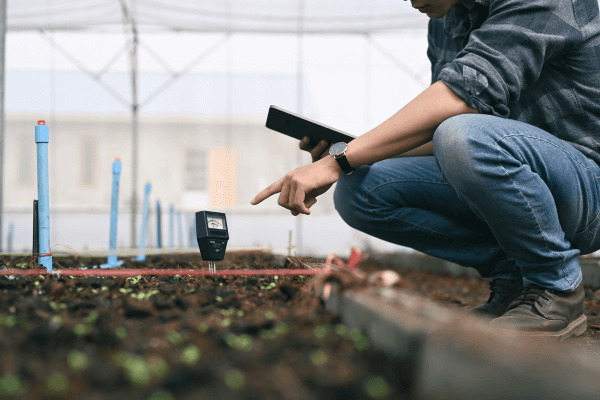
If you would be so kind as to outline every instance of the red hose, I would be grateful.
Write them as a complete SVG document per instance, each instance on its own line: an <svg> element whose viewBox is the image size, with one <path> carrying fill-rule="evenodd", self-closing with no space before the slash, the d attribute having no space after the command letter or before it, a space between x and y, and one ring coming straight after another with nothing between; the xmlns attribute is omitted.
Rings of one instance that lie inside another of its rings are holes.
<svg viewBox="0 0 600 400"><path fill-rule="evenodd" d="M249 276L256 275L309 275L328 274L332 270L294 269L276 269L254 270L217 270L215 273L207 270L179 270L167 269L163 270L155 269L102 269L72 270L68 269L64 270L55 270L51 273L44 269L28 270L21 270L9 269L7 270L0 270L0 275L51 275L76 276L137 276L152 275L163 276L186 275L200 276L217 275Z"/></svg>

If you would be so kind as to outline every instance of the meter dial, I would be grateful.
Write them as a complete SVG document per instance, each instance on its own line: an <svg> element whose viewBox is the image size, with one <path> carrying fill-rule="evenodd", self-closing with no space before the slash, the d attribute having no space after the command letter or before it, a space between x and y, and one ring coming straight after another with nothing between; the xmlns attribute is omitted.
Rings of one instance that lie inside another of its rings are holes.
<svg viewBox="0 0 600 400"><path fill-rule="evenodd" d="M220 217L208 217L207 215L207 226L212 229L226 229L224 228L223 219Z"/></svg>

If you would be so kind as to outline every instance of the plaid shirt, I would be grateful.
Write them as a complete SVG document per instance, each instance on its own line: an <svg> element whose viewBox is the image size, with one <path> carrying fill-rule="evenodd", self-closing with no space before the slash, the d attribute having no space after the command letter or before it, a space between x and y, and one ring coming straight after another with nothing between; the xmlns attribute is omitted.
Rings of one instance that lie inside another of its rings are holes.
<svg viewBox="0 0 600 400"><path fill-rule="evenodd" d="M482 113L518 120L540 128L569 143L600 165L600 21L598 0L476 0L470 10L461 5L456 5L440 20L430 20L428 56L432 64L432 81L441 80L470 106Z"/></svg>

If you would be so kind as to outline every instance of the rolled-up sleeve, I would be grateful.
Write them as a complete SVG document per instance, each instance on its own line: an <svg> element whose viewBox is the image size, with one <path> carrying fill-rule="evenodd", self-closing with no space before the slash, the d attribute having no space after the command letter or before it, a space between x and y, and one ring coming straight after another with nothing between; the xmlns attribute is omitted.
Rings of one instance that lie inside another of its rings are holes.
<svg viewBox="0 0 600 400"><path fill-rule="evenodd" d="M537 1L529 0L491 0L488 17L479 28L473 30L464 49L458 54L454 61L444 66L438 78L471 107L476 109L481 113L505 117L509 116L508 104L518 100L522 91L536 82L540 75L544 64L568 45L576 45L577 40L581 41L581 31L557 16L560 11L564 14L564 8L573 2L570 0Z"/></svg>

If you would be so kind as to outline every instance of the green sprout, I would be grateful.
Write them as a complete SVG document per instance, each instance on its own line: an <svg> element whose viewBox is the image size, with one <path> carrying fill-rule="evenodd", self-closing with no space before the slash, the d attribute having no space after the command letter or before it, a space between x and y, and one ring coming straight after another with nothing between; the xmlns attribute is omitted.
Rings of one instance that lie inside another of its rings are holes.
<svg viewBox="0 0 600 400"><path fill-rule="evenodd" d="M91 330L90 326L86 324L76 324L74 328L74 333L80 338L85 336L89 334Z"/></svg>
<svg viewBox="0 0 600 400"><path fill-rule="evenodd" d="M101 289L103 291L107 291L110 289L106 286L102 286Z"/></svg>
<svg viewBox="0 0 600 400"><path fill-rule="evenodd" d="M65 320L62 316L58 315L54 315L51 319L50 323L54 325L60 325L64 324Z"/></svg>
<svg viewBox="0 0 600 400"><path fill-rule="evenodd" d="M96 289L91 289L91 291L95 294L97 294L99 291Z"/></svg>
<svg viewBox="0 0 600 400"><path fill-rule="evenodd" d="M91 311L84 319L84 320L87 324L92 325L96 322L99 316L98 312L94 311Z"/></svg>
<svg viewBox="0 0 600 400"><path fill-rule="evenodd" d="M73 280L74 279L76 278L73 276L68 276L71 277L69 278Z"/></svg>
<svg viewBox="0 0 600 400"><path fill-rule="evenodd" d="M313 364L319 366L324 365L327 361L328 358L326 354L323 350L319 350L311 354L311 360Z"/></svg>
<svg viewBox="0 0 600 400"><path fill-rule="evenodd" d="M356 330L350 334L351 337L354 342L356 348L360 351L361 351L365 350L369 348L369 342L365 335L360 330Z"/></svg>
<svg viewBox="0 0 600 400"><path fill-rule="evenodd" d="M216 296L215 299L217 302L221 302L223 301L222 297L218 296Z"/></svg>
<svg viewBox="0 0 600 400"><path fill-rule="evenodd" d="M317 325L314 329L314 334L317 338L321 339L325 337L329 333L329 329L327 326L323 325Z"/></svg>
<svg viewBox="0 0 600 400"><path fill-rule="evenodd" d="M209 324L205 322L199 324L198 329L201 333L205 333L207 332L209 328Z"/></svg>
<svg viewBox="0 0 600 400"><path fill-rule="evenodd" d="M130 381L131 385L136 388L140 388L146 386L150 382L151 376L150 372L147 366L145 361L142 357L138 356L130 356L125 359L123 367L126 378Z"/></svg>
<svg viewBox="0 0 600 400"><path fill-rule="evenodd" d="M162 379L168 375L169 371L169 366L167 362L163 359L159 357L153 357L148 360L147 365L150 372L152 376Z"/></svg>
<svg viewBox="0 0 600 400"><path fill-rule="evenodd" d="M276 276L275 274L274 279L276 282L279 278L279 276L277 275Z"/></svg>
<svg viewBox="0 0 600 400"><path fill-rule="evenodd" d="M223 286L223 285L222 281L219 285L219 286Z"/></svg>
<svg viewBox="0 0 600 400"><path fill-rule="evenodd" d="M180 359L181 363L188 367L192 367L197 364L201 356L201 351L196 345L190 344L184 348L181 354Z"/></svg>
<svg viewBox="0 0 600 400"><path fill-rule="evenodd" d="M148 400L175 400L175 398L170 394L166 392L162 391L158 391L154 393L153 393Z"/></svg>
<svg viewBox="0 0 600 400"><path fill-rule="evenodd" d="M285 322L279 321L275 326L273 329L274 332L279 335L283 335L281 336L288 334L290 330L289 326Z"/></svg>
<svg viewBox="0 0 600 400"><path fill-rule="evenodd" d="M0 397L6 397L15 396L24 394L27 390L26 383L21 380L18 375L10 374L6 374L0 378Z"/></svg>
<svg viewBox="0 0 600 400"><path fill-rule="evenodd" d="M40 284L40 282L39 281L35 281L34 284L37 288Z"/></svg>
<svg viewBox="0 0 600 400"><path fill-rule="evenodd" d="M28 263L26 262L19 262L21 263L18 263L17 262L16 267L20 268L24 268L27 267Z"/></svg>
<svg viewBox="0 0 600 400"><path fill-rule="evenodd" d="M377 377L369 380L366 384L366 390L369 396L375 399L383 399L387 397L391 394L391 390L389 385L386 380L381 377Z"/></svg>
<svg viewBox="0 0 600 400"><path fill-rule="evenodd" d="M242 351L247 352L251 351L253 347L253 340L251 336L247 334L243 334L238 336L230 332L225 338L225 342L232 348Z"/></svg>
<svg viewBox="0 0 600 400"><path fill-rule="evenodd" d="M233 390L239 390L243 388L245 384L245 379L243 374L239 371L234 369L235 370L228 370L225 375L225 381L228 387Z"/></svg>
<svg viewBox="0 0 600 400"><path fill-rule="evenodd" d="M184 344L185 340L185 338L179 332L172 330L167 333L167 338L174 346L178 347Z"/></svg>
<svg viewBox="0 0 600 400"><path fill-rule="evenodd" d="M83 290L83 288L79 287L79 289L78 287L76 291L79 292Z"/></svg>
<svg viewBox="0 0 600 400"><path fill-rule="evenodd" d="M139 276L131 277L126 278L126 281L129 281L134 285L138 284L142 277L141 275L137 275Z"/></svg>
<svg viewBox="0 0 600 400"><path fill-rule="evenodd" d="M126 294L132 291L132 289L130 288L120 288L119 291L120 292L124 294Z"/></svg>
<svg viewBox="0 0 600 400"><path fill-rule="evenodd" d="M269 311L265 313L265 317L270 320L276 319L274 318L276 317L274 312L270 311Z"/></svg>
<svg viewBox="0 0 600 400"><path fill-rule="evenodd" d="M67 356L67 361L70 367L75 371L83 371L87 369L89 362L87 355L81 351L73 350Z"/></svg>
<svg viewBox="0 0 600 400"><path fill-rule="evenodd" d="M221 323L221 324L223 327L227 327L231 325L231 320L229 319L224 319Z"/></svg>
<svg viewBox="0 0 600 400"><path fill-rule="evenodd" d="M262 330L260 333L261 338L265 340L271 340L276 338L277 337L277 333L273 330Z"/></svg>
<svg viewBox="0 0 600 400"><path fill-rule="evenodd" d="M260 286L260 289L263 290L268 291L275 288L276 287L276 283L275 282L271 282L266 286Z"/></svg>
<svg viewBox="0 0 600 400"><path fill-rule="evenodd" d="M345 336L348 332L347 328L343 325L341 324L337 324L334 329L337 334L341 336Z"/></svg>
<svg viewBox="0 0 600 400"><path fill-rule="evenodd" d="M235 312L236 311L232 308L231 308L227 310L223 310L223 309L220 311L222 315L226 316L230 316L234 314Z"/></svg>
<svg viewBox="0 0 600 400"><path fill-rule="evenodd" d="M184 289L184 293L186 294L189 294L195 292L196 289L194 288L187 288L189 289Z"/></svg>
<svg viewBox="0 0 600 400"><path fill-rule="evenodd" d="M10 328L14 327L17 321L15 316L7 316L0 314L0 326L4 326Z"/></svg>
<svg viewBox="0 0 600 400"><path fill-rule="evenodd" d="M237 310L237 317L240 318L244 316L245 314L243 310L239 310L238 312Z"/></svg>
<svg viewBox="0 0 600 400"><path fill-rule="evenodd" d="M115 331L116 336L120 339L125 339L127 336L127 329L124 327L120 326L116 328Z"/></svg>
<svg viewBox="0 0 600 400"><path fill-rule="evenodd" d="M51 397L62 397L68 392L69 388L69 382L66 376L60 373L55 373L48 377L45 381L45 387L47 395Z"/></svg>

